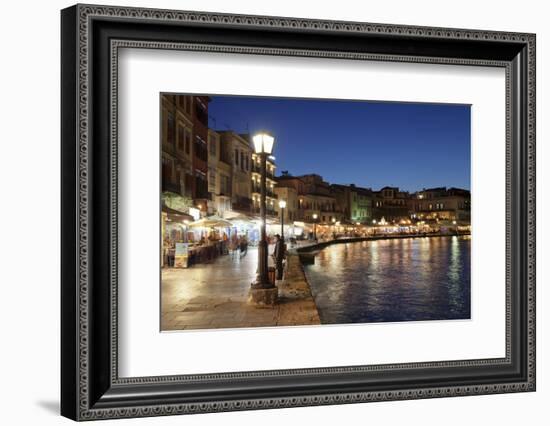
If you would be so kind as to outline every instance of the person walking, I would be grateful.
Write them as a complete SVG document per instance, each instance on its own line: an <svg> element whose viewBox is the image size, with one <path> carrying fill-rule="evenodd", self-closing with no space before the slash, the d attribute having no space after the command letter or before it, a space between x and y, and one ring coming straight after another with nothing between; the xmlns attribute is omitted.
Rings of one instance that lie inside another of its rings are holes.
<svg viewBox="0 0 550 426"><path fill-rule="evenodd" d="M243 257L247 254L247 249L248 243L247 239L245 235L242 235L240 239L239 246L240 252L240 256Z"/></svg>
<svg viewBox="0 0 550 426"><path fill-rule="evenodd" d="M234 259L238 249L238 238L236 234L237 233L233 233L230 238L229 243L229 249L231 256L232 259Z"/></svg>
<svg viewBox="0 0 550 426"><path fill-rule="evenodd" d="M285 246L284 242L279 234L276 234L275 239L275 245L273 254L275 262L277 275L277 280L281 280L283 277L283 263L285 255Z"/></svg>

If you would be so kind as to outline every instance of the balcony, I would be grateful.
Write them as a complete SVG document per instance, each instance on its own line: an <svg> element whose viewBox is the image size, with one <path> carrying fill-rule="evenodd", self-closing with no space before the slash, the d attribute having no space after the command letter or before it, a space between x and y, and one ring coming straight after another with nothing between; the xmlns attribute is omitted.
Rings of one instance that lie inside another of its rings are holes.
<svg viewBox="0 0 550 426"><path fill-rule="evenodd" d="M272 208L268 206L268 207L266 210L266 215L273 216L278 216L278 213ZM260 214L260 208L258 207L253 207L251 211L256 214Z"/></svg>
<svg viewBox="0 0 550 426"><path fill-rule="evenodd" d="M251 211L252 205L252 201L250 198L244 197L235 197L235 201L232 204L232 208L235 210L245 211L247 212Z"/></svg>
<svg viewBox="0 0 550 426"><path fill-rule="evenodd" d="M259 185L252 185L251 190L252 193L261 194L261 186ZM276 198L277 198L277 195L273 190L267 189L266 194L267 197Z"/></svg>
<svg viewBox="0 0 550 426"><path fill-rule="evenodd" d="M201 131L203 132L207 132L208 120L208 114L205 108L200 105L200 104L196 103L195 106L195 114L196 120L195 124L198 122L201 126Z"/></svg>
<svg viewBox="0 0 550 426"><path fill-rule="evenodd" d="M250 170L254 173L262 174L261 173L261 167L258 165L254 163L253 164ZM274 173L267 170L266 173L266 177L272 179L273 181L274 177Z"/></svg>
<svg viewBox="0 0 550 426"><path fill-rule="evenodd" d="M167 182L164 179L162 182L162 191L166 191L176 193L181 195L182 193L182 187L179 183L175 183Z"/></svg>

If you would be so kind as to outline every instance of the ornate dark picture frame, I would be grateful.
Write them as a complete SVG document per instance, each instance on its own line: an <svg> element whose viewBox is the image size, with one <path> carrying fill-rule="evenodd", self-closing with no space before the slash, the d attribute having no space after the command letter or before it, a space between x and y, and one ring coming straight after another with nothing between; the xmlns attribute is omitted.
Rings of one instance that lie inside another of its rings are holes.
<svg viewBox="0 0 550 426"><path fill-rule="evenodd" d="M62 120L62 281L61 414L75 420L84 420L254 409L528 391L535 391L535 35L530 34L297 19L83 5L77 5L61 11L62 43ZM506 71L507 146L506 163L506 354L504 358L421 363L354 366L328 366L324 368L178 376L119 378L117 363L117 52L120 47L171 49L372 60L503 67Z"/></svg>

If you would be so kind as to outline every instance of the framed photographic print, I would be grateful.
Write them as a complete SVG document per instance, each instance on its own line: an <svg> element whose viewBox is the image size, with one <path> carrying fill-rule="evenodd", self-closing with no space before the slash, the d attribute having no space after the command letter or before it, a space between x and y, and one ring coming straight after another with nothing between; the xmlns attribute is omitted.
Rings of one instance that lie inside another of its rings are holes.
<svg viewBox="0 0 550 426"><path fill-rule="evenodd" d="M529 391L535 391L535 38L532 34L84 5L76 5L61 12L62 40L62 415L75 420L86 420Z"/></svg>

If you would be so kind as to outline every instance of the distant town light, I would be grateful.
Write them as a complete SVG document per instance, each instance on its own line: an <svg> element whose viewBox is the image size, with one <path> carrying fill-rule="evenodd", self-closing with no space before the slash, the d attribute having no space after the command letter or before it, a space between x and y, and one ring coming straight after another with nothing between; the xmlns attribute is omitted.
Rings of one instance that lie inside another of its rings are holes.
<svg viewBox="0 0 550 426"><path fill-rule="evenodd" d="M312 216L314 220L316 220L318 216L318 215L314 213Z"/></svg>
<svg viewBox="0 0 550 426"><path fill-rule="evenodd" d="M376 224L377 222L374 218L372 221L373 224Z"/></svg>
<svg viewBox="0 0 550 426"><path fill-rule="evenodd" d="M336 218L332 218L332 222L335 223L336 222Z"/></svg>
<svg viewBox="0 0 550 426"><path fill-rule="evenodd" d="M273 149L274 137L267 132L260 132L253 136L254 149L257 154L265 154L270 155Z"/></svg>
<svg viewBox="0 0 550 426"><path fill-rule="evenodd" d="M284 200L280 200L279 203L279 207L282 209L286 208L286 201Z"/></svg>

